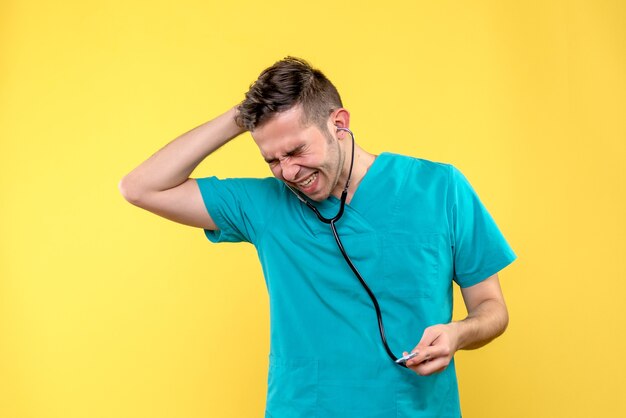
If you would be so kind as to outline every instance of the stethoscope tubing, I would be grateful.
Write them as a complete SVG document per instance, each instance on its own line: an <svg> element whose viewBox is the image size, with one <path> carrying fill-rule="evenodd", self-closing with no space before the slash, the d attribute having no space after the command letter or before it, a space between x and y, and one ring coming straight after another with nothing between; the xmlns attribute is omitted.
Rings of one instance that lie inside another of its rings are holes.
<svg viewBox="0 0 626 418"><path fill-rule="evenodd" d="M374 306L376 312L381 339L386 352L391 359L399 366L407 368L406 364L395 362L399 359L393 353L389 347L386 339L381 310L377 299L348 255L342 243L335 224L340 220L344 212L345 204L353 166L355 142L353 133L349 128L338 128L336 129L346 131L351 135L352 143L351 161L348 178L340 200L340 207L336 215L332 218L327 218L321 215L318 209L307 200L302 197L299 192L287 185L287 186L298 198L302 202L312 210L320 221L330 225L335 240L340 251L346 262L369 296Z"/></svg>

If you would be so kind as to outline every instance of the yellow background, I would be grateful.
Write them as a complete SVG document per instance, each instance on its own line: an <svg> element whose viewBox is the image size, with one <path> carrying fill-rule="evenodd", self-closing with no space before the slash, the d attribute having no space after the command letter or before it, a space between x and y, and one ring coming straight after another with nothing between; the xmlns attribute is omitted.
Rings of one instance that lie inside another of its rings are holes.
<svg viewBox="0 0 626 418"><path fill-rule="evenodd" d="M118 191L118 180L167 142L239 102L260 71L288 54L304 57L323 70L340 89L358 142L370 152L392 151L454 164L469 178L519 258L499 275L512 318L507 333L483 349L456 354L464 418L609 417L626 416L625 272L626 42L626 2L616 1L361 1L273 2L251 1L57 1L1 0L0 11L0 418L259 417L264 409L268 356L268 301L258 261L251 245L210 245L201 230L176 224L128 204ZM271 174L246 134L204 161L192 176L265 176ZM463 303L457 299L455 319L464 317Z"/></svg>

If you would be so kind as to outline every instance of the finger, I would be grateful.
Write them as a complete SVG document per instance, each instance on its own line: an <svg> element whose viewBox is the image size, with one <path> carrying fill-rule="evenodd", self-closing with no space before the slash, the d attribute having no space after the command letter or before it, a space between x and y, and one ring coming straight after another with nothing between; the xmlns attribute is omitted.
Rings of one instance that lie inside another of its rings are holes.
<svg viewBox="0 0 626 418"><path fill-rule="evenodd" d="M445 347L439 346L430 346L425 348L415 357L407 362L407 366L415 366L419 364L427 361L431 361L437 358L442 357L446 357L449 350Z"/></svg>
<svg viewBox="0 0 626 418"><path fill-rule="evenodd" d="M425 376L431 375L443 371L448 366L449 362L446 358L438 358L431 361L424 362L411 369L420 375Z"/></svg>
<svg viewBox="0 0 626 418"><path fill-rule="evenodd" d="M433 327L428 327L424 332L420 341L416 347L411 351L418 351L420 354L417 359L417 361L423 361L425 356L429 353L431 358L433 356L432 347L436 346L436 345L441 334L437 328Z"/></svg>
<svg viewBox="0 0 626 418"><path fill-rule="evenodd" d="M413 371L418 374L422 374L420 372L423 368L425 364L426 364L431 360L421 360L414 362L413 363L413 359L406 363L406 366Z"/></svg>
<svg viewBox="0 0 626 418"><path fill-rule="evenodd" d="M406 366L406 362L417 355L419 353L408 353L407 351L403 351L403 354L401 358L396 359L396 363L400 365Z"/></svg>
<svg viewBox="0 0 626 418"><path fill-rule="evenodd" d="M436 326L427 327L424 331L421 339L416 348L417 349L428 346L432 345L435 341L441 335L441 331L440 327Z"/></svg>
<svg viewBox="0 0 626 418"><path fill-rule="evenodd" d="M426 362L432 359L434 357L428 352L420 352L417 356L407 361L406 363L407 367L416 366L424 362Z"/></svg>

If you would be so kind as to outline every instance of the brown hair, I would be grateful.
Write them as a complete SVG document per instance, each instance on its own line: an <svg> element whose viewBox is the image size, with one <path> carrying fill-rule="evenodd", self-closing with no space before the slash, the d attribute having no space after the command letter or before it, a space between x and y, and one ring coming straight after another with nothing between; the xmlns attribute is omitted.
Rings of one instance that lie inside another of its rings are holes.
<svg viewBox="0 0 626 418"><path fill-rule="evenodd" d="M298 104L302 105L305 120L302 121L305 126L312 122L316 124L326 131L325 122L332 111L343 106L340 96L336 88L320 70L314 68L305 60L291 56L287 56L262 72L246 93L245 98L238 106L239 111L236 122L239 126L251 131L271 118L275 114L289 109Z"/></svg>

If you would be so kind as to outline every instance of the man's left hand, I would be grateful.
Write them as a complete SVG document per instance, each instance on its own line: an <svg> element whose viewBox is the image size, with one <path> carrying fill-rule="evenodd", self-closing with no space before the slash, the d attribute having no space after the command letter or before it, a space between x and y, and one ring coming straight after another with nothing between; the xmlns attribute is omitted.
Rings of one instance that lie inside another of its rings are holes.
<svg viewBox="0 0 626 418"><path fill-rule="evenodd" d="M417 356L407 361L406 366L421 376L426 376L443 371L449 364L458 348L458 331L455 323L441 324L431 326L425 329L420 342L411 352L419 351ZM409 354L404 352L403 355Z"/></svg>

